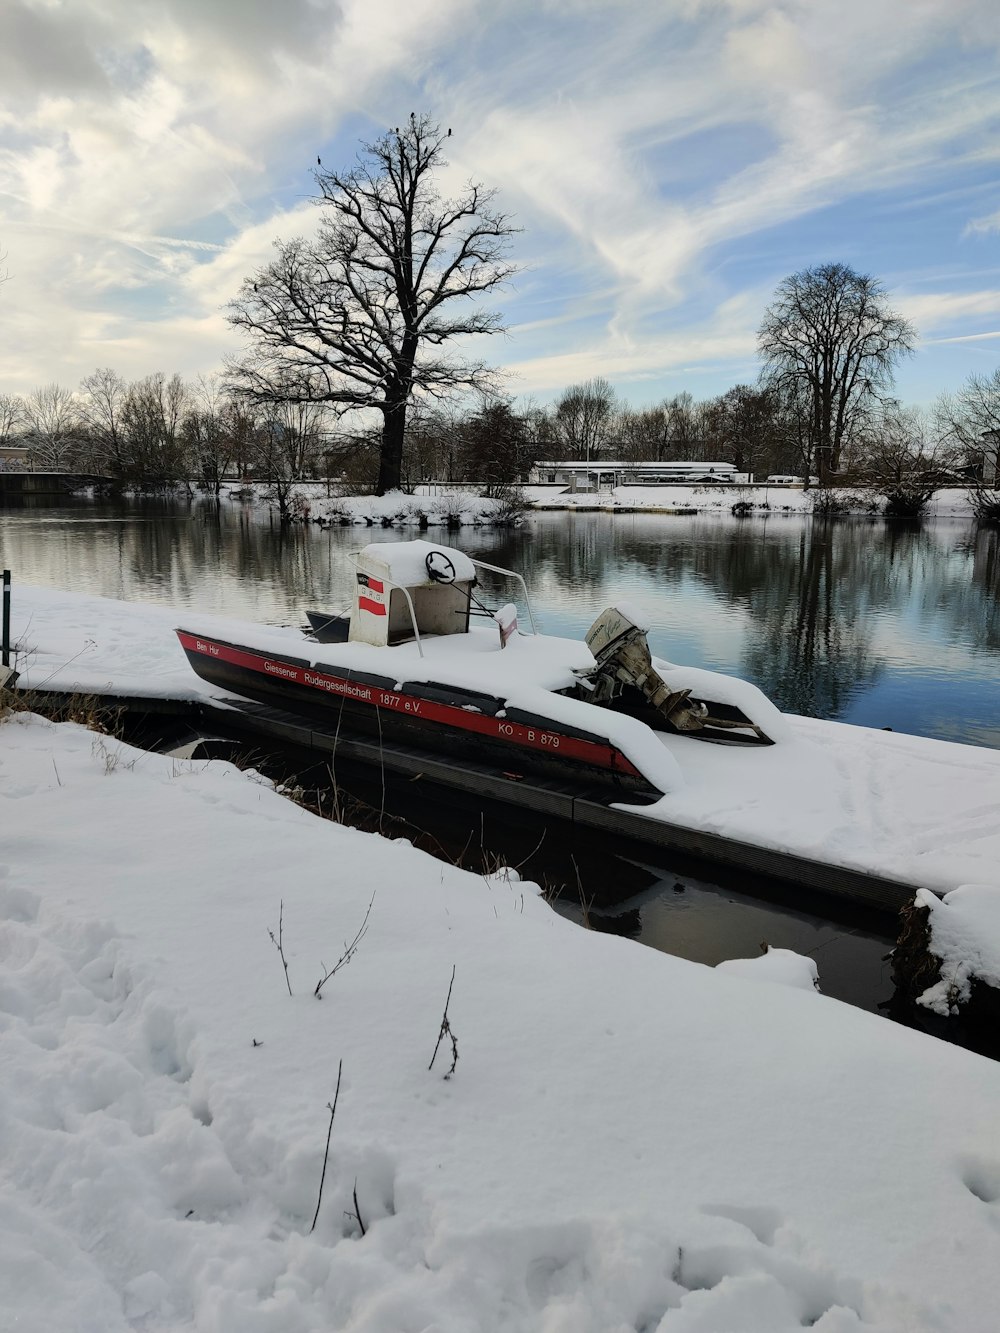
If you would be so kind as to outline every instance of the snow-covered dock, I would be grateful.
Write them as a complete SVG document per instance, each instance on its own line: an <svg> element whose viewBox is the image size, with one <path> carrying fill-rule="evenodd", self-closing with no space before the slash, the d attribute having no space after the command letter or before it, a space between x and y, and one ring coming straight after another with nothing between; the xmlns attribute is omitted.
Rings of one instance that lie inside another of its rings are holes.
<svg viewBox="0 0 1000 1333"><path fill-rule="evenodd" d="M682 737L663 736L663 763L678 779L659 803L641 808L604 805L538 785L539 796L567 816L616 833L678 846L723 860L727 843L739 863L772 875L784 864L787 879L836 892L835 882L850 883L870 905L892 907L918 886L942 894L968 883L994 883L1000 858L1000 751L787 716L782 743L766 749L707 746ZM22 586L15 589L13 625L23 688L193 701L219 708L215 693L191 673L173 633L177 615L159 608ZM268 633L274 642L301 653L303 641L297 629L273 628ZM219 634L236 640L261 628L216 618ZM527 786L519 798L507 785L506 799L530 800ZM304 726L296 721L269 725Z"/></svg>

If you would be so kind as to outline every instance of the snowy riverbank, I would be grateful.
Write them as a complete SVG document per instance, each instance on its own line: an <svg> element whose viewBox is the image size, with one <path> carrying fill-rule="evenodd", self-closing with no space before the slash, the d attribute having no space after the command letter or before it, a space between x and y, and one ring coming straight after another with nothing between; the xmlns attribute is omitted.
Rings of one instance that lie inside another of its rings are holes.
<svg viewBox="0 0 1000 1333"><path fill-rule="evenodd" d="M11 1327L81 1333L196 1329L205 1333L397 1333L401 1330L710 1333L790 1330L993 1333L1000 1236L1000 1167L995 1132L1000 1066L798 987L721 973L570 926L516 878L485 880L434 861L410 847L319 821L228 764L177 762L20 713L0 724L0 818L5 835L0 886L0 1053L3 1060L0 1290ZM450 1080L451 1049L428 1071L454 966L449 1015L460 1059ZM358 952L315 999L313 989L372 905ZM318 1223L311 1235L339 1061L343 1072ZM293 996L270 938L281 922Z"/></svg>

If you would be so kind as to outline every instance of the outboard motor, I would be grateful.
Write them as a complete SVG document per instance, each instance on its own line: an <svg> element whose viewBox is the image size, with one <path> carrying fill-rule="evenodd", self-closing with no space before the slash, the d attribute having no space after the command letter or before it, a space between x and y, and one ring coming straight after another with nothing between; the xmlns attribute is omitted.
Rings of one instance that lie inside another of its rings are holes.
<svg viewBox="0 0 1000 1333"><path fill-rule="evenodd" d="M586 642L596 661L597 670L588 676L587 685L592 683L594 692L590 697L594 703L607 703L621 693L621 684L635 686L646 699L676 730L684 732L699 731L708 717L705 705L692 701L690 689L672 690L654 668L645 632L618 607L605 609L587 632Z"/></svg>
<svg viewBox="0 0 1000 1333"><path fill-rule="evenodd" d="M653 665L645 631L628 611L620 607L611 607L601 614L586 634L586 642L595 659L596 666L588 671L576 673L581 695L594 704L616 706L629 713L635 710L628 697L629 688L639 693L631 698L640 705L652 708L669 729L700 740L732 744L773 744L760 726L735 704L692 697L692 691L686 688L674 689L666 682Z"/></svg>

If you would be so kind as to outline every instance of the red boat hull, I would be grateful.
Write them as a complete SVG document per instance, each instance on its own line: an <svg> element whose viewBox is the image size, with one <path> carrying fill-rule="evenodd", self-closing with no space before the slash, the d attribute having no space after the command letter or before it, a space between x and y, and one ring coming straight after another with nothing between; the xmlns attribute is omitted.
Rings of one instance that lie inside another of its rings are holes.
<svg viewBox="0 0 1000 1333"><path fill-rule="evenodd" d="M635 792L660 795L632 763L606 739L507 707L503 700L437 683L410 683L398 691L390 678L348 671L340 674L316 667L304 659L268 654L253 648L179 630L177 635L193 669L205 681L246 698L263 700L322 721L326 727L353 729L433 751L456 747L467 753L480 753L510 769L512 778L531 772L556 773L563 777L573 771L589 782L599 781Z"/></svg>

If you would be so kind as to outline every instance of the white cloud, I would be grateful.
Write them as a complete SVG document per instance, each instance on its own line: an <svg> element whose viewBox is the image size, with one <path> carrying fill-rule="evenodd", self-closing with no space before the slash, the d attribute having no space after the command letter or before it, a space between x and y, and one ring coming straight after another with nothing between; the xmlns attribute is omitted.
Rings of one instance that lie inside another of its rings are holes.
<svg viewBox="0 0 1000 1333"><path fill-rule="evenodd" d="M993 289L964 292L944 292L908 295L900 295L893 303L914 325L925 340L929 341L953 328L956 321L971 318L978 320L985 316L1000 316L1000 290Z"/></svg>
<svg viewBox="0 0 1000 1333"><path fill-rule="evenodd" d="M969 223L966 230L968 234L989 234L1000 232L1000 209L998 211L986 216L972 219Z"/></svg>

